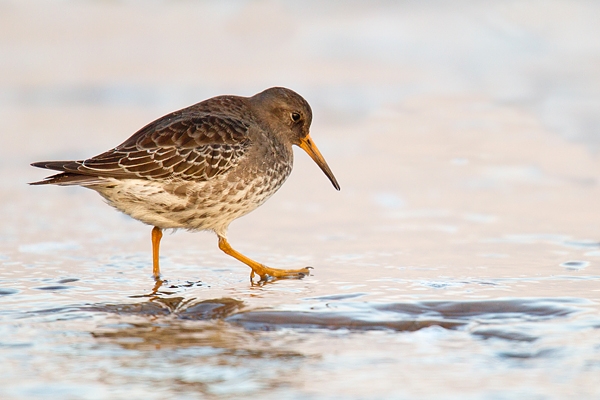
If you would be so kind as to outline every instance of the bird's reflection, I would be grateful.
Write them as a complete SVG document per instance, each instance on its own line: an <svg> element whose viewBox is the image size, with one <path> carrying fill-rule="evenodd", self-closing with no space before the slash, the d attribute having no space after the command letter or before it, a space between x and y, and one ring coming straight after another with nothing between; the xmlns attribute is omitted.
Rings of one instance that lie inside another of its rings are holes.
<svg viewBox="0 0 600 400"><path fill-rule="evenodd" d="M132 365L136 365L136 370L152 371L175 392L182 390L193 390L210 398L215 390L236 392L242 389L246 390L249 384L255 391L260 392L293 385L297 366L307 356L291 349L292 338L283 337L265 338L265 332L253 331L224 320L244 308L244 302L231 298L222 298L203 300L187 299L181 296L167 296L156 290L153 296L140 303L102 306L102 311L118 315L118 322L98 326L92 333L100 345L108 344L115 367L106 372L118 378L129 377ZM276 375L269 371L277 371Z"/></svg>

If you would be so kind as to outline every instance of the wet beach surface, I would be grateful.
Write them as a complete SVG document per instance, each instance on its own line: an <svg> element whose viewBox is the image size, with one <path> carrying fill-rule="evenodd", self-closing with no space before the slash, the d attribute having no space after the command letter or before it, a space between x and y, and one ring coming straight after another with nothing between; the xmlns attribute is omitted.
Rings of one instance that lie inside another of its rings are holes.
<svg viewBox="0 0 600 400"><path fill-rule="evenodd" d="M2 132L0 202L0 397L4 399L49 398L401 398L595 398L600 396L600 104L599 6L591 2L552 1L543 8L533 2L480 3L354 3L347 7L326 2L240 2L223 5L186 2L142 4L94 1L49 6L27 1L0 1L0 128ZM27 166L31 161L86 158L115 146L148 122L171 111L219 94L251 95L275 84L290 87L304 96L313 107L312 135L343 188L337 193L315 164L300 149L289 181L264 206L230 225L229 240L237 250L270 266L280 268L314 267L307 278L250 284L249 268L219 251L215 234L178 231L164 236L161 249L162 285L151 278L150 228L109 208L96 193L81 188L27 187L47 173Z"/></svg>

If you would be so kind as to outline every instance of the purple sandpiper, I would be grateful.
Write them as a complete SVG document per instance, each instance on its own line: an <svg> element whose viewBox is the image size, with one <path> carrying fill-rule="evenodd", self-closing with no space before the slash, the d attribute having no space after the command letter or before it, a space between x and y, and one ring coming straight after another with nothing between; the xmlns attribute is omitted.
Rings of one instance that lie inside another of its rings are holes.
<svg viewBox="0 0 600 400"><path fill-rule="evenodd" d="M273 87L251 97L225 95L212 98L164 116L148 124L118 146L97 156L85 160L36 162L33 166L61 172L31 185L55 184L65 186L78 185L95 190L113 207L134 218L152 226L153 274L156 280L160 279L159 247L163 229L212 230L218 237L219 249L247 265L252 269L250 280L257 274L261 279L302 277L309 274L309 268L290 270L270 268L247 257L233 249L227 241L227 229L231 222L257 208L279 189L291 172L293 163L292 144L301 147L315 161L337 190L341 189L328 165L309 135L312 113L309 103L294 91L280 87Z"/></svg>

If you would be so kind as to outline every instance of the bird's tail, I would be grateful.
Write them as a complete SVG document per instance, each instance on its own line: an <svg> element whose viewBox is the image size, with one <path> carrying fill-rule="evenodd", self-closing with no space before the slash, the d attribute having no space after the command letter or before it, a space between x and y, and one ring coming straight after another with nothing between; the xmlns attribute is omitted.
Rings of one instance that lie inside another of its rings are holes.
<svg viewBox="0 0 600 400"><path fill-rule="evenodd" d="M30 165L35 167L53 170L62 172L49 176L40 181L32 182L28 183L31 185L40 185L53 184L65 186L76 185L80 185L84 186L96 184L102 182L102 178L94 176L78 174L71 172L64 172L78 162L70 161L45 161L41 162L35 162Z"/></svg>

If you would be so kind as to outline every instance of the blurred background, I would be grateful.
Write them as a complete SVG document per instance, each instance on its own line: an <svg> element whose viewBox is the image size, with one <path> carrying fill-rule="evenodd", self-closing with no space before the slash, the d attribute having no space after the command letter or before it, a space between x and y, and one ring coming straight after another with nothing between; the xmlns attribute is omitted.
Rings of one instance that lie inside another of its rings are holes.
<svg viewBox="0 0 600 400"><path fill-rule="evenodd" d="M4 358L0 390L3 398L166 398L243 398L252 394L264 398L593 398L600 395L597 381L600 365L600 156L600 3L586 0L508 1L172 1L0 1L0 268L0 357ZM220 253L213 234L178 232L162 239L162 269L168 284L152 294L150 228L108 208L97 194L80 188L30 187L25 184L48 175L27 165L33 161L88 158L117 145L147 123L174 110L223 93L250 96L274 85L296 90L313 106L311 134L343 188L338 193L304 152L297 151L293 176L267 204L231 225L229 238L236 249L275 268L316 267L308 279L249 286L247 267Z"/></svg>
<svg viewBox="0 0 600 400"><path fill-rule="evenodd" d="M142 123L163 113L223 93L250 95L275 84L292 87L309 99L316 111L316 123L356 124L384 109L420 97L464 98L478 96L490 104L516 107L534 115L547 131L596 147L598 143L599 113L597 63L599 51L597 19L600 11L593 1L508 1L492 4L478 1L430 2L426 5L411 1L339 2L232 1L215 3L188 1L162 2L110 1L56 2L2 1L2 118L4 131L13 139L22 136L17 133L44 116L48 125L62 122L56 108L74 110L79 117L69 117L72 135L85 137L84 144L98 135L107 139L97 144L109 145L124 138L140 124L121 127L109 124L90 132L96 124L81 115L97 108L110 108L111 119L119 118L112 109L140 109ZM73 146L82 146L73 138Z"/></svg>

